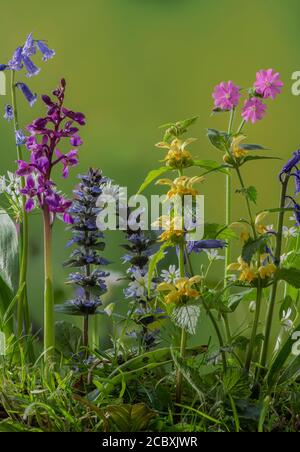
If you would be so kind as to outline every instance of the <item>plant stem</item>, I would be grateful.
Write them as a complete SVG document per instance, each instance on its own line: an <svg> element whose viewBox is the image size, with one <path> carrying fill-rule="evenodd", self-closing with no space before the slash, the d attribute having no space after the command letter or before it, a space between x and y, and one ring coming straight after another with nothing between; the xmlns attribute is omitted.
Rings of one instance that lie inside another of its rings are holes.
<svg viewBox="0 0 300 452"><path fill-rule="evenodd" d="M268 355L272 324L276 299L278 284L278 282L275 278L272 288L268 307L264 337L264 342L261 355L260 366L260 370L266 366ZM280 203L280 211L278 219L278 223L276 240L275 261L275 265L279 267L282 248L283 230L284 217L285 213L284 210L286 199L289 178L288 174L282 184L282 187ZM259 377L260 372L259 370L258 375Z"/></svg>
<svg viewBox="0 0 300 452"><path fill-rule="evenodd" d="M89 316L87 315L85 315L83 321L83 345L87 350L89 339L88 341L89 335L88 333L89 329Z"/></svg>
<svg viewBox="0 0 300 452"><path fill-rule="evenodd" d="M54 300L53 285L52 262L52 232L50 214L48 206L44 206L43 210L44 228L44 272L45 276L44 309L44 343L45 361L51 361L54 355L55 343L54 320Z"/></svg>
<svg viewBox="0 0 300 452"><path fill-rule="evenodd" d="M258 280L256 303L255 317L250 341L248 349L248 351L245 364L245 368L247 372L249 372L252 360L254 350L256 342L256 339L259 322L261 309L262 293L262 286L260 278Z"/></svg>
<svg viewBox="0 0 300 452"><path fill-rule="evenodd" d="M180 369L177 370L176 383L176 403L181 403L182 391L182 384L183 378ZM180 277L182 278L186 277L185 276L184 251L185 245L183 241L179 246L179 263ZM187 334L186 330L182 327L181 333L180 352L180 356L183 360L184 356L185 358L187 339Z"/></svg>
<svg viewBox="0 0 300 452"><path fill-rule="evenodd" d="M17 332L18 336L21 336L23 331L23 326L25 326L25 334L29 334L30 325L29 322L29 312L27 292L27 278L28 256L28 216L25 207L25 198L23 197L22 201L23 205L22 222L20 229L21 236L20 259L19 286L20 288L24 283L24 289L18 301L17 314ZM15 132L19 129L19 125L15 81L15 71L11 71L11 96L12 102ZM16 144L17 152L18 161L23 159L22 147ZM21 186L24 187L25 183L24 178L21 178Z"/></svg>
<svg viewBox="0 0 300 452"><path fill-rule="evenodd" d="M221 352L223 368L224 372L227 370L227 364L226 355L224 351L224 342L222 334L217 322L211 311L207 305L204 298L202 302L207 314L208 315L217 335ZM194 276L194 273L189 255L186 252L188 266L191 276Z"/></svg>
<svg viewBox="0 0 300 452"><path fill-rule="evenodd" d="M239 135L242 131L245 124L245 120L242 120L242 121L237 131L237 135Z"/></svg>

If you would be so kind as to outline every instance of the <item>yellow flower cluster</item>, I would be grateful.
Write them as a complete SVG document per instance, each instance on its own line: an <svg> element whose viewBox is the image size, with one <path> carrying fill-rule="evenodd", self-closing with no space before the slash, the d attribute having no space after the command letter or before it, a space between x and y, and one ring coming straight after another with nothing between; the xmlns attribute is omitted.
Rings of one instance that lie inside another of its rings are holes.
<svg viewBox="0 0 300 452"><path fill-rule="evenodd" d="M246 137L243 135L239 135L235 137L234 137L231 144L231 151L233 156L237 159L239 159L247 155L247 151L240 147L239 145Z"/></svg>
<svg viewBox="0 0 300 452"><path fill-rule="evenodd" d="M171 188L167 194L167 196L169 199L175 196L187 196L185 195L195 196L199 193L196 189L192 188L195 183L203 182L204 178L195 176L195 177L180 176L173 181L170 179L161 179L156 182L156 185L167 185L171 187Z"/></svg>
<svg viewBox="0 0 300 452"><path fill-rule="evenodd" d="M190 152L186 150L186 146L193 142L197 139L191 138L184 141L176 138L169 144L168 142L160 142L155 146L161 149L168 149L168 152L164 160L167 166L178 169L182 168L186 168L192 166L193 162L192 156Z"/></svg>
<svg viewBox="0 0 300 452"><path fill-rule="evenodd" d="M159 236L159 241L171 241L175 243L179 243L183 240L185 233L183 226L183 218L178 216L174 217L173 218L167 215L164 215L154 222L153 225L155 227L159 227L165 231Z"/></svg>
<svg viewBox="0 0 300 452"><path fill-rule="evenodd" d="M191 299L195 299L199 297L200 293L194 286L201 281L201 277L198 275L191 278L181 278L177 280L174 284L165 283L161 283L158 287L158 291L163 292L168 292L164 297L166 304L181 304L185 303Z"/></svg>
<svg viewBox="0 0 300 452"><path fill-rule="evenodd" d="M251 263L250 265L241 258L243 257L239 257L238 262L230 264L228 267L228 271L239 271L240 273L239 280L245 282L251 283L259 277L262 279L264 279L272 277L276 271L277 267L272 263L268 263L259 267L259 268ZM260 257L262 265L265 262L268 255L263 255Z"/></svg>

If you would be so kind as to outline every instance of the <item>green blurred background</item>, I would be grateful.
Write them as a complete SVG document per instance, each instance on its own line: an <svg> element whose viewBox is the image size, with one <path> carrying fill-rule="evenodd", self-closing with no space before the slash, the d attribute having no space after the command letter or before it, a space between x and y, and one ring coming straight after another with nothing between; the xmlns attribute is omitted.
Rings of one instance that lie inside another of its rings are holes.
<svg viewBox="0 0 300 452"><path fill-rule="evenodd" d="M299 122L300 98L291 95L291 73L300 69L299 42L299 24L300 4L299 0L254 0L250 2L238 0L140 0L53 0L45 5L37 0L1 2L1 62L7 62L15 48L22 43L30 31L36 38L47 39L50 47L56 50L56 58L41 66L42 70L38 77L30 79L29 84L36 93L50 93L63 75L68 81L67 103L71 108L84 112L87 117L87 125L82 131L84 145L81 150L80 171L86 171L90 165L99 167L118 183L129 187L129 193L134 193L148 170L157 166L157 160L163 155L153 145L162 138L159 124L199 115L199 119L190 134L200 140L190 148L198 158L221 160L222 156L209 145L205 133L205 127L226 128L226 116L211 117L212 102L211 93L214 85L223 80L232 80L243 88L252 85L257 70L271 67L279 71L285 84L284 92L276 101L268 103L268 115L261 123L247 128L248 141L263 144L285 160L299 145ZM248 164L245 176L248 184L255 184L259 190L258 209L277 206L279 189L277 178L280 161ZM30 293L36 319L40 319L42 312L42 250L40 216L34 215L31 219L32 229L31 236ZM210 222L224 222L224 180L222 175L211 175L202 187L206 200L206 220ZM55 225L55 265L57 301L66 298L64 283L67 273L61 265L68 255L64 245L68 237L63 224ZM15 151L11 125L1 120L0 147L1 151L0 174L15 168ZM121 270L119 236L110 234L106 255L114 262L112 269ZM21 121L23 125L44 112L39 102L31 110L20 96ZM76 169L67 181L61 181L61 187L69 194L76 181ZM237 218L244 214L243 200L236 195L233 214ZM0 97L1 110L9 98Z"/></svg>

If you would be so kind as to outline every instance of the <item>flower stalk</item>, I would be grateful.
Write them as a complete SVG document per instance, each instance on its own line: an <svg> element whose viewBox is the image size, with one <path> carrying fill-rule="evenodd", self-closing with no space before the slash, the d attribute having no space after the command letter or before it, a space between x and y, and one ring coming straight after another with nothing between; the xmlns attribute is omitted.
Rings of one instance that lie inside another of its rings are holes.
<svg viewBox="0 0 300 452"><path fill-rule="evenodd" d="M53 358L55 346L54 317L54 303L53 282L52 259L52 231L50 214L48 206L44 206L43 210L44 232L44 275L45 279L44 292L44 341L45 361L49 363Z"/></svg>

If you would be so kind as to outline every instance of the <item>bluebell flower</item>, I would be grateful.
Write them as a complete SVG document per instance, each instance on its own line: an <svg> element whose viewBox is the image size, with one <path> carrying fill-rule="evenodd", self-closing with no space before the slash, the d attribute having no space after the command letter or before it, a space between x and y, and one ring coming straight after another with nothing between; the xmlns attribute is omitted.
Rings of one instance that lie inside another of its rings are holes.
<svg viewBox="0 0 300 452"><path fill-rule="evenodd" d="M32 93L28 86L24 83L20 83L20 82L16 84L16 88L17 86L22 92L28 102L31 107L33 106L37 99L37 95Z"/></svg>
<svg viewBox="0 0 300 452"><path fill-rule="evenodd" d="M21 130L16 130L15 132L16 144L17 146L21 146L25 144L27 139L23 131Z"/></svg>
<svg viewBox="0 0 300 452"><path fill-rule="evenodd" d="M297 169L294 175L295 181L295 194L299 194L300 192L300 170Z"/></svg>
<svg viewBox="0 0 300 452"><path fill-rule="evenodd" d="M300 160L300 150L298 150L293 153L293 157L285 164L280 173L280 179L283 174L290 174L293 169L299 164Z"/></svg>
<svg viewBox="0 0 300 452"><path fill-rule="evenodd" d="M216 240L207 240L193 241L189 241L187 244L187 251L189 255L193 252L198 254L199 253L206 249L222 249L226 247L226 243L225 241L214 239Z"/></svg>
<svg viewBox="0 0 300 452"><path fill-rule="evenodd" d="M36 45L31 32L27 37L27 38L23 47L22 52L23 57L29 57L36 54Z"/></svg>
<svg viewBox="0 0 300 452"><path fill-rule="evenodd" d="M5 119L8 121L12 121L14 118L14 114L13 107L11 105L7 104L5 107L5 111L4 118Z"/></svg>
<svg viewBox="0 0 300 452"><path fill-rule="evenodd" d="M0 70L1 72L6 70L8 67L8 65L4 64L0 64Z"/></svg>
<svg viewBox="0 0 300 452"><path fill-rule="evenodd" d="M37 43L38 47L40 51L43 55L43 60L46 61L47 61L55 56L55 51L48 48L44 41L38 40Z"/></svg>
<svg viewBox="0 0 300 452"><path fill-rule="evenodd" d="M26 75L27 77L31 77L36 75L40 72L40 68L37 67L29 57L25 56L23 56L23 61L25 66L27 70L27 74Z"/></svg>
<svg viewBox="0 0 300 452"><path fill-rule="evenodd" d="M23 68L23 55L22 57L23 47L21 46L17 48L11 60L9 61L8 66L10 70L19 71Z"/></svg>

